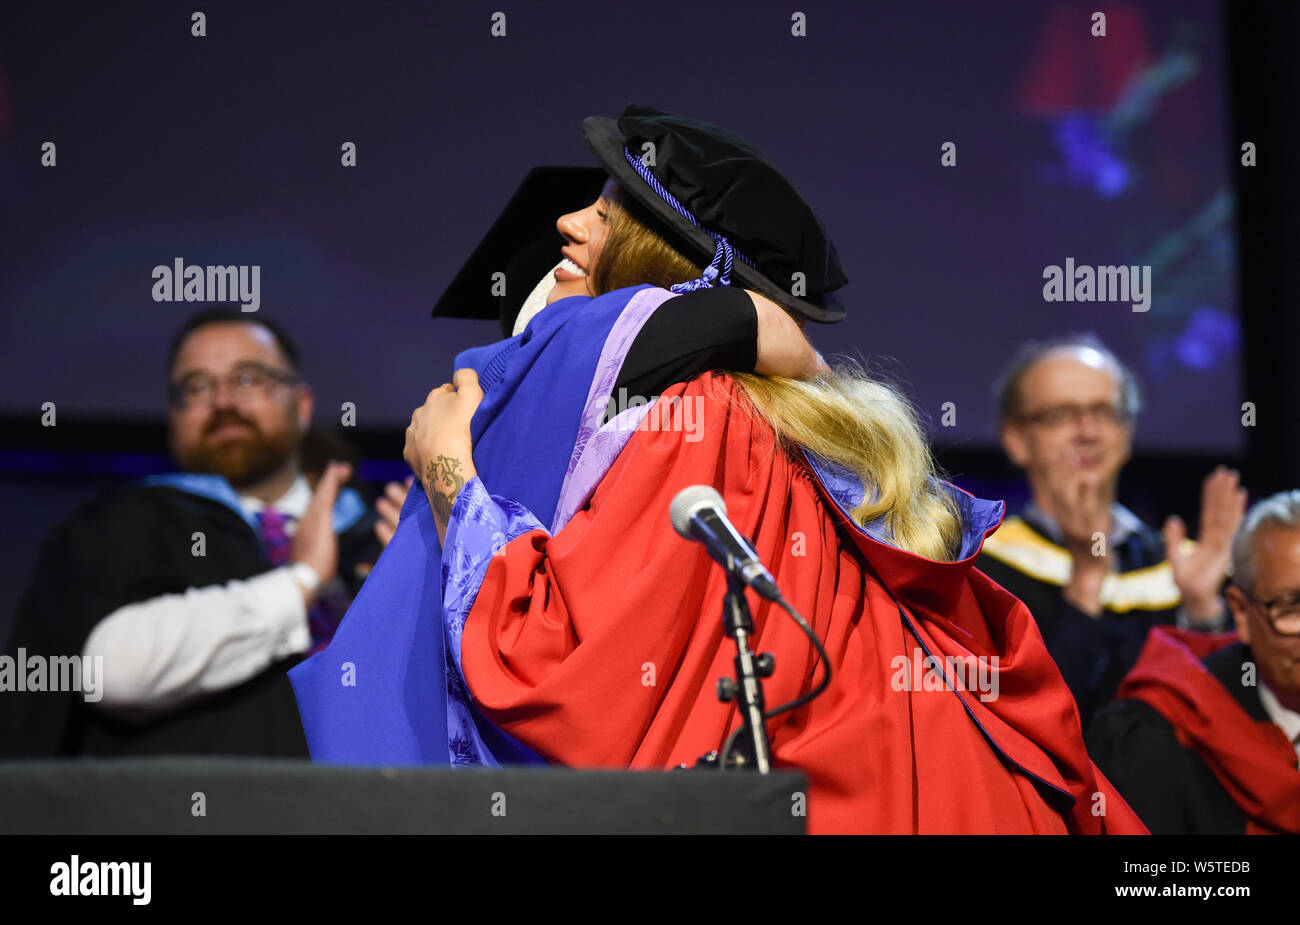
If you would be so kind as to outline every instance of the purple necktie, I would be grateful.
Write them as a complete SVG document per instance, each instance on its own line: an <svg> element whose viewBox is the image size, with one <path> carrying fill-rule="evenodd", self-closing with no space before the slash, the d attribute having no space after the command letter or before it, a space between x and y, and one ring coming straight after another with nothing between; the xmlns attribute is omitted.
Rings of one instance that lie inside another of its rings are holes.
<svg viewBox="0 0 1300 925"><path fill-rule="evenodd" d="M290 520L288 515L268 507L256 513L258 537L272 565L277 567L287 564L291 557L292 540L285 529ZM334 633L346 607L339 608L323 586L316 599L308 610L309 625L312 638L312 644L307 656L312 655L326 647Z"/></svg>
<svg viewBox="0 0 1300 925"><path fill-rule="evenodd" d="M257 533L263 547L272 564L277 567L290 562L292 541L285 529L289 521L288 516L271 508L264 508L256 513Z"/></svg>

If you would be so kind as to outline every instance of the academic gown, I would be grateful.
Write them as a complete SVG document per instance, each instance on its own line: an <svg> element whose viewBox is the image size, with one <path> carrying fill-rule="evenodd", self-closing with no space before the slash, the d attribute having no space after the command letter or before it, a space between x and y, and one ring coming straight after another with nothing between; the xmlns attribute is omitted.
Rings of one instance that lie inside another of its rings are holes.
<svg viewBox="0 0 1300 925"><path fill-rule="evenodd" d="M1103 587L1101 614L1093 617L1075 606L1062 594L1071 572L1071 553L1050 539L1045 529L1028 516L1010 516L985 545L976 566L1023 601L1033 615L1051 653L1075 697L1086 729L1095 713L1110 702L1128 670L1132 667L1152 626L1175 623L1181 598L1159 534L1144 524L1112 551L1120 566Z"/></svg>
<svg viewBox="0 0 1300 925"><path fill-rule="evenodd" d="M573 718L558 734L573 737L574 750L555 746L552 725L534 732L527 696L490 722L462 672L462 634L475 601L488 567L516 561L523 540L505 530L512 516L560 542L574 517L591 518L588 502L611 483L606 479L629 440L651 439L635 427L652 419L653 404L625 408L608 422L606 399L642 327L669 295L644 285L591 298L562 299L533 320L522 335L460 355L455 365L477 369L486 396L471 424L477 478L467 483L453 516L444 556L424 494L417 484L406 501L399 528L327 650L290 672L314 759L350 763L487 765L556 762L618 767L666 767L718 746L723 719L702 735L696 726L721 710L711 694L715 677L730 673L730 656L717 655L717 666L693 669L694 690L673 685L674 697L703 701L699 717L680 718L692 734L661 764L675 730L655 726L659 748L623 747L610 754L581 744L604 739L614 724L650 727L653 716L624 716L621 704L591 706L580 689L617 650L587 646L568 673L579 689L558 691L561 712ZM1072 703L1021 605L970 569L968 554L961 564L936 564L951 594L968 603L973 596L994 615L977 639L1017 658L1002 665L1002 707L931 691L916 702L922 713L956 706L965 718L950 727L959 744L936 759L935 746L891 737L912 723L898 710L912 698L881 688L870 696L892 705L881 716L882 761L833 716L805 745L817 764L812 820L841 819L835 800L862 808L861 775L909 790L915 811L894 803L887 821L850 819L852 830L1137 831L1141 828L1083 755ZM555 603L578 601L582 611L607 612L634 633L647 602L659 628L672 595L625 597L638 569L617 567L622 558L653 543L663 551L666 527L667 500L656 518L647 513L665 490L652 471L637 489L636 514L607 519L600 544L616 566L567 585ZM910 596L908 616L892 610L891 652L905 655L970 635L962 624L930 615L952 601L932 599L925 568L895 585ZM701 395L678 392L657 400L680 415L675 442L690 450L710 428ZM977 757L999 799L970 801L969 783L940 783L967 753ZM636 680L663 691L678 670L676 661L638 659ZM959 495L973 516L966 545L994 523L1000 507ZM865 652L856 633L841 637L839 655L858 665ZM712 444L705 469L692 479L707 482L728 457ZM814 519L799 543L830 542L826 523ZM809 659L806 639L797 633L794 653L778 654L778 665ZM836 612L850 623L862 622L861 595ZM669 639L692 633L699 620L671 619ZM863 667L886 683L899 672L895 662ZM834 689L815 704L819 723L836 696ZM1014 775L993 770L1013 755L1022 763ZM554 646L553 659L571 654L572 638ZM781 721L788 730L807 720L798 713ZM750 460L754 446L741 442L737 458ZM824 609L836 600L834 589L817 597ZM721 597L703 605L703 588L698 606L716 614ZM821 563L824 551L809 544L808 559ZM718 635L711 615L698 634ZM856 562L856 542L845 545L843 555ZM899 745L925 753L919 765ZM698 579L710 566L691 558ZM671 592L681 581L671 573L663 584ZM484 483L498 496L483 504ZM841 744L848 757L825 758ZM768 696L769 707L782 700L779 689ZM820 614L817 627L825 632L829 616ZM809 483L803 483L802 507L807 507ZM482 518L464 516L472 503ZM871 585L876 606L883 586ZM1092 813L1109 807L1109 821ZM836 685L849 683L843 667ZM672 535L679 550L692 549Z"/></svg>
<svg viewBox="0 0 1300 925"><path fill-rule="evenodd" d="M449 657L442 617L444 562L427 496L417 479L408 495L395 533L327 648L289 672L313 760L349 764L493 766L502 763L542 763L542 759L486 722L473 709ZM700 308L705 318L715 299L740 299L751 345L757 336L752 305L742 290L674 296L667 290L642 284L593 297L576 296L558 300L532 319L522 334L459 354L455 367L475 369L485 396L471 422L475 467L557 530L580 506L603 470L596 461L612 459L629 434L600 430L618 381L648 384L660 363L636 347L663 343L662 333L648 340L638 336L666 302L672 302L668 321L684 320L675 312ZM646 403L619 411L622 421L645 413ZM619 377L631 356L634 378ZM695 360L678 350L670 355L689 364ZM709 332L694 331L691 338L707 340Z"/></svg>
<svg viewBox="0 0 1300 925"><path fill-rule="evenodd" d="M718 702L715 681L733 674L734 645L722 635L723 573L698 546L676 536L668 521L669 503L688 484L710 484L722 493L735 528L750 539L788 598L822 639L834 671L830 688L813 702L767 722L777 765L809 774L808 827L812 833L1140 833L1145 828L1085 753L1077 709L1026 607L972 566L984 538L1001 520L1002 508L946 485L962 513L963 535L959 561L934 562L896 548L881 523L862 530L847 518L865 489L849 473L806 452L785 454L732 378L713 372L663 392L659 409L693 409L702 426L692 432L673 414L649 412L636 421L612 422L603 430L637 427L581 506L556 530L486 472L467 482L454 504L446 537L442 606L450 669L481 718L544 761L579 767L674 768L718 747L739 722L734 706ZM775 654L775 672L764 684L769 708L809 691L822 674L809 641L784 612L748 593L755 624L752 648ZM997 682L974 691L953 668L981 658ZM917 666L936 656L948 684L917 683Z"/></svg>
<svg viewBox="0 0 1300 925"><path fill-rule="evenodd" d="M1250 651L1231 634L1208 634L1160 626L1152 631L1137 663L1124 680L1116 700L1096 717L1086 736L1089 751L1155 834L1257 834L1275 832L1300 834L1300 773L1294 748L1264 709L1257 689L1261 681Z"/></svg>
<svg viewBox="0 0 1300 925"><path fill-rule="evenodd" d="M89 503L47 535L18 610L5 652L13 659L22 648L26 658L80 655L93 626L120 607L159 596L254 577L272 567L234 490L218 475L178 474L152 477L111 492ZM247 681L147 721L127 722L100 711L75 691L0 692L0 757L135 756L166 754L220 754L277 757L309 757L286 672L299 655L274 664ZM340 575L353 594L361 580L353 565L373 561L379 552L373 532L374 514L354 490L343 489L332 517L340 542ZM196 534L202 534L202 554L196 554Z"/></svg>

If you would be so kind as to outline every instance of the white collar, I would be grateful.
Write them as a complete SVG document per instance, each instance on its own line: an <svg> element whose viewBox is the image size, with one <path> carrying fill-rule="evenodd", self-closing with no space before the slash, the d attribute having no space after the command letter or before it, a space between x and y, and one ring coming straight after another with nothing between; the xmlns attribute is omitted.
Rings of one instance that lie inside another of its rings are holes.
<svg viewBox="0 0 1300 925"><path fill-rule="evenodd" d="M270 507L295 519L300 519L304 515L312 496L312 490L304 475L300 473L289 489ZM260 499L246 495L240 495L241 506L249 515L254 515L262 510L266 505Z"/></svg>
<svg viewBox="0 0 1300 925"><path fill-rule="evenodd" d="M522 333L531 319L547 307L547 298L556 281L554 275L554 268L538 282L524 302L515 320L511 336L516 336ZM562 261L556 265L557 269L565 261Z"/></svg>
<svg viewBox="0 0 1300 925"><path fill-rule="evenodd" d="M1298 756L1300 756L1300 714L1288 708L1282 704L1262 678L1259 687L1259 694L1262 705L1270 720L1280 727L1287 737L1295 746Z"/></svg>
<svg viewBox="0 0 1300 925"><path fill-rule="evenodd" d="M1123 543L1132 535L1141 529L1143 523L1133 512L1116 502L1111 508L1112 518L1111 532L1107 539L1111 546L1117 546ZM1058 545L1066 545L1064 532L1055 519L1031 501L1021 514L1034 525L1039 525L1048 531L1050 539Z"/></svg>

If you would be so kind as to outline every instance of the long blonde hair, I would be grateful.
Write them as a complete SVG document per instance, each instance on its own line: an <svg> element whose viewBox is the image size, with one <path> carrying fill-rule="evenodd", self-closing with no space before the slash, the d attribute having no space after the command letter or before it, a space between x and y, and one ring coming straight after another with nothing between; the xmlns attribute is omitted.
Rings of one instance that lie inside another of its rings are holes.
<svg viewBox="0 0 1300 925"><path fill-rule="evenodd" d="M797 444L848 469L858 476L866 488L862 502L850 514L863 527L883 517L896 546L927 558L950 561L955 557L961 532L960 518L947 491L937 485L938 473L930 448L910 402L891 385L872 378L855 361L837 361L831 373L808 381L730 372L749 398L753 407L772 427L787 453ZM595 261L591 282L595 294L646 283L664 288L699 277L701 269L652 228L660 224L629 196L611 200L608 231Z"/></svg>

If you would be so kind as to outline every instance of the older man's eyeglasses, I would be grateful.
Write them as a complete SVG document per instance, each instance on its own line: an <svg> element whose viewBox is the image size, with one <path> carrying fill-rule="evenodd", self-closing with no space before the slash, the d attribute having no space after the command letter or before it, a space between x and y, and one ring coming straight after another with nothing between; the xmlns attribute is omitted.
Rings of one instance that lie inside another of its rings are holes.
<svg viewBox="0 0 1300 925"><path fill-rule="evenodd" d="M1086 418L1101 424L1114 425L1127 420L1127 416L1119 406L1109 402L1099 402L1090 405L1072 404L1062 404L1020 415L1020 420L1025 423L1053 428L1062 426L1068 422L1081 422Z"/></svg>
<svg viewBox="0 0 1300 925"><path fill-rule="evenodd" d="M1283 636L1300 636L1300 592L1293 592L1279 596L1268 601L1261 601L1245 589L1239 589L1246 598L1260 609L1274 631Z"/></svg>
<svg viewBox="0 0 1300 925"><path fill-rule="evenodd" d="M272 369L256 362L239 365L224 377L194 372L169 385L169 396L173 406L181 410L213 404L220 385L224 382L233 401L245 404L267 398L276 386L295 384L301 381L299 376L292 373Z"/></svg>

